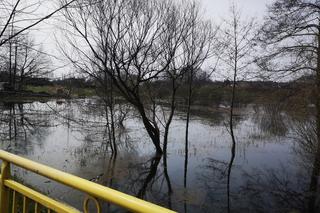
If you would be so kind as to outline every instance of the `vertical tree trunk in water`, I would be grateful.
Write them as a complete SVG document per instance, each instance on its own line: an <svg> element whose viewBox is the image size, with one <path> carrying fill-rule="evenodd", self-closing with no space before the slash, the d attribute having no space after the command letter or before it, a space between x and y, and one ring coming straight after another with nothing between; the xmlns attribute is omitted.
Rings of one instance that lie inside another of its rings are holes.
<svg viewBox="0 0 320 213"><path fill-rule="evenodd" d="M114 154L116 157L117 153L117 147L115 135L115 131L114 116L114 103L113 86L113 81L114 80L110 79L110 106L111 122L112 139L112 141L114 150Z"/></svg>
<svg viewBox="0 0 320 213"><path fill-rule="evenodd" d="M317 113L316 118L316 139L317 141L315 142L316 146L314 161L312 171L310 185L309 189L311 194L311 196L309 200L309 212L317 212L316 204L317 192L318 184L318 180L320 173L320 29L318 29L318 40L317 59L316 80L316 109Z"/></svg>
<svg viewBox="0 0 320 213"><path fill-rule="evenodd" d="M193 68L190 72L188 82L189 83L188 88L188 94L187 107L186 124L185 141L185 154L184 171L184 186L186 189L187 183L187 179L188 161L188 153L189 137L189 127L190 117L191 103L192 93L193 75Z"/></svg>
<svg viewBox="0 0 320 213"><path fill-rule="evenodd" d="M231 157L230 161L228 165L227 182L227 203L228 213L232 212L231 211L230 193L230 186L231 172L233 164L235 157L235 149L236 145L233 133L231 133L233 142L232 144L231 153Z"/></svg>
<svg viewBox="0 0 320 213"><path fill-rule="evenodd" d="M192 92L193 74L193 68L190 72L190 74L188 77L188 92L187 107L186 122L185 141L185 152L184 171L184 187L186 190L187 186L187 182L188 164L188 155L189 137L189 128L190 116L191 104ZM187 205L185 200L184 202L184 212L186 213L187 211Z"/></svg>
<svg viewBox="0 0 320 213"><path fill-rule="evenodd" d="M167 168L167 156L165 153L163 156L164 169L163 167L164 171L164 176L167 184L168 192L167 198L168 200L168 206L171 210L172 206L172 202L171 197L172 199L171 195L173 191L172 188L170 179Z"/></svg>
<svg viewBox="0 0 320 213"><path fill-rule="evenodd" d="M143 106L138 105L137 108L141 116L144 126L145 127L150 138L151 138L154 145L155 146L157 155L162 155L163 153L160 143L160 134L159 129L153 126L152 125L146 115Z"/></svg>
<svg viewBox="0 0 320 213"><path fill-rule="evenodd" d="M166 156L167 154L167 147L168 141L169 129L172 121L176 106L175 105L175 98L177 89L175 84L175 80L173 80L172 85L171 105L169 118L168 119L166 123L164 136L163 147L163 154ZM164 156L164 162L166 159L166 157L165 158Z"/></svg>
<svg viewBox="0 0 320 213"><path fill-rule="evenodd" d="M163 151L164 156L163 157L164 175L167 183L168 191L168 205L170 209L172 204L171 201L172 188L171 183L167 168L167 151L168 137L170 125L172 121L175 109L175 100L176 90L174 80L173 82L172 89L173 89L172 93L171 106L170 114L167 122L166 123L164 136Z"/></svg>
<svg viewBox="0 0 320 213"><path fill-rule="evenodd" d="M107 124L106 125L108 133L109 142L112 153L112 155L117 155L117 147L115 135L114 112L114 102L113 85L113 81L110 77L108 80L107 75L107 74L105 71L104 76L104 87L103 85L104 91L103 98L105 106L106 120ZM110 114L110 118L109 116Z"/></svg>
<svg viewBox="0 0 320 213"><path fill-rule="evenodd" d="M114 109L113 105L110 105L110 109L111 125L111 134L113 146L114 152L115 157L117 154L117 147L115 135L115 131L114 116Z"/></svg>
<svg viewBox="0 0 320 213"><path fill-rule="evenodd" d="M234 107L235 96L236 84L236 68L235 70L234 79L232 91L232 97L230 109L230 122L229 120L230 133L232 141L231 153L231 157L230 161L228 165L227 182L227 203L228 213L232 212L231 211L230 192L230 186L231 172L235 156L235 153L236 143L233 128L233 117L234 111L233 113Z"/></svg>
<svg viewBox="0 0 320 213"><path fill-rule="evenodd" d="M228 213L232 212L231 211L230 189L230 184L231 174L233 163L235 156L236 141L235 139L233 127L233 123L234 109L236 93L236 86L238 70L238 48L237 31L237 27L236 20L234 20L234 43L235 47L234 54L235 52L234 59L234 67L233 80L232 95L230 109L230 123L229 121L230 128L230 132L232 141L231 154L231 158L228 166L227 187L227 203Z"/></svg>
<svg viewBox="0 0 320 213"><path fill-rule="evenodd" d="M108 135L109 143L112 154L114 153L114 150L112 141L112 137L111 132L109 119L108 104L106 100L103 102L105 102L105 106L106 122L107 122L106 125L108 133Z"/></svg>
<svg viewBox="0 0 320 213"><path fill-rule="evenodd" d="M20 79L18 87L18 91L19 89L21 92L24 82L24 72L25 71L21 70L20 75Z"/></svg>

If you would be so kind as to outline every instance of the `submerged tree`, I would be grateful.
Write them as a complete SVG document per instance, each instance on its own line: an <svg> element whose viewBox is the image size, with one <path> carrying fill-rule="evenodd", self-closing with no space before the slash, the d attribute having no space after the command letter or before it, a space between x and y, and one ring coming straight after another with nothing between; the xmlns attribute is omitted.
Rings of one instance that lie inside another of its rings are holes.
<svg viewBox="0 0 320 213"><path fill-rule="evenodd" d="M185 50L185 56L188 62L183 74L182 83L187 89L187 91L185 95L186 99L187 110L186 114L185 145L185 151L184 174L184 186L186 189L187 185L188 162L189 144L189 127L191 110L191 106L193 102L195 90L195 87L200 85L195 85L196 81L208 80L211 76L201 69L201 67L207 58L211 57L213 53L213 49L217 52L218 46L215 41L212 40L212 37L216 35L218 28L213 31L210 27L210 23L206 22L200 23L197 24L199 17L201 17L201 12L199 8L196 4L193 4L190 13L191 23L190 28L190 32L189 36L185 38L183 43Z"/></svg>
<svg viewBox="0 0 320 213"><path fill-rule="evenodd" d="M177 80L191 62L185 55L184 41L189 37L192 24L196 26L203 22L200 18L193 22L190 17L190 12L193 8L191 3L179 4L179 9L177 4L169 1L159 1L155 0L147 1L137 0L95 1L81 0L73 9L67 7L64 11L67 27L64 32L67 40L72 49L72 53L63 49L66 56L82 74L86 74L97 80L103 85L104 81L101 77L102 72L111 78L112 83L123 97L137 109L147 132L156 148L157 153L162 153L160 127L156 109L142 88L156 79L168 77L172 80L173 86L171 102L171 112L165 126L169 128L175 108L175 92ZM207 39L211 39L211 29L208 24ZM204 60L206 54L201 54L198 60ZM94 63L95 70L91 68ZM203 53L208 50L204 48Z"/></svg>
<svg viewBox="0 0 320 213"><path fill-rule="evenodd" d="M244 79L246 78L248 67L252 62L252 54L254 51L255 44L254 39L255 35L255 31L254 27L255 23L253 19L248 20L244 20L241 15L241 12L237 8L234 2L230 9L231 16L229 20L225 20L225 25L222 29L219 41L224 50L221 56L221 59L227 71L232 70L232 92L230 104L229 124L229 128L232 141L231 152L231 158L228 167L228 181L227 185L228 201L228 212L230 212L230 202L229 198L230 190L230 181L231 171L233 163L235 157L236 145L236 141L234 133L234 111L236 96L236 87L239 76L240 76Z"/></svg>
<svg viewBox="0 0 320 213"><path fill-rule="evenodd" d="M170 34L174 35L175 34L179 35L178 31L181 31L182 40L179 48L177 48L177 55L173 58L169 68L165 73L165 76L171 84L170 97L170 108L169 117L166 121L165 125L164 140L164 144L163 149L165 154L167 148L169 129L175 110L177 104L176 99L177 92L185 82L185 78L189 87L188 92L188 106L187 113L186 136L188 138L188 132L189 124L191 99L193 82L197 76L201 67L206 60L212 56L212 50L215 45L213 38L216 34L216 30L213 30L210 21L202 21L201 12L199 5L192 1L190 5L186 6L181 14L181 23L177 22L174 29L178 32L171 32ZM180 14L173 9L171 17L179 20L179 16L173 14ZM182 24L186 24L185 31L178 26ZM163 48L170 48L171 43L169 40L168 46ZM172 28L172 22L171 20L169 27ZM183 8L182 6L177 8ZM186 150L188 145L186 144Z"/></svg>
<svg viewBox="0 0 320 213"><path fill-rule="evenodd" d="M232 76L232 92L230 104L230 121L229 119L230 130L233 136L233 126L234 108L236 96L236 88L237 82L240 78L245 79L248 74L248 68L250 64L252 64L253 59L252 55L254 51L255 44L254 40L255 36L255 24L254 19L246 20L241 16L241 12L237 9L234 3L230 9L231 17L230 19L224 21L225 25L222 28L220 37L219 41L224 50L221 56L221 61L224 66L223 70L228 73Z"/></svg>
<svg viewBox="0 0 320 213"><path fill-rule="evenodd" d="M263 45L265 55L258 60L258 64L265 70L276 75L277 78L289 75L302 74L307 72L312 73L316 76L316 93L317 117L317 150L315 156L313 173L310 185L310 191L315 193L311 196L310 207L310 212L314 211L315 196L318 183L318 178L320 174L320 21L320 2L317 0L278 0L269 6L269 14L266 18L260 34L260 39Z"/></svg>

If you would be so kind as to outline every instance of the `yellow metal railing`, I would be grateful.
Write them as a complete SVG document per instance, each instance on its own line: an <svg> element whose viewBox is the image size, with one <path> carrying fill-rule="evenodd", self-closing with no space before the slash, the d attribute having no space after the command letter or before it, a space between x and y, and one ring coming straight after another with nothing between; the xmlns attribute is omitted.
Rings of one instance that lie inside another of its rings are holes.
<svg viewBox="0 0 320 213"><path fill-rule="evenodd" d="M96 205L97 212L101 212L101 209L99 200L112 203L133 212L171 213L173 213L173 211L156 205L137 198L115 190L58 170L13 154L0 150L0 159L2 160L0 182L0 212L2 213L10 212L14 213L18 212L29 213L29 203L33 201L33 211L36 213L45 208L46 212L69 213L79 213L80 211L68 205L53 199L23 185L11 179L10 168L10 164L13 164L19 167L30 171L65 185L81 191L88 195L83 204L83 212L88 213L88 204L91 199ZM18 197L22 198L22 205L18 205ZM18 206L21 208L18 211Z"/></svg>

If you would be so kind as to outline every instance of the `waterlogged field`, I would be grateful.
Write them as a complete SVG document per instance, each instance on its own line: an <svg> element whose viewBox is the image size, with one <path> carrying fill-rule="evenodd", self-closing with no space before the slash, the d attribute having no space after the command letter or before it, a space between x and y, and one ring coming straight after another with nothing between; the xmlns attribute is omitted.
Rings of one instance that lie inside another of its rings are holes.
<svg viewBox="0 0 320 213"><path fill-rule="evenodd" d="M126 104L116 105L117 109L125 110L127 114L122 126L117 126L116 133L119 152L116 157L112 156L108 147L106 124L103 105L95 99L79 99L70 101L52 101L45 103L36 102L24 103L0 103L0 148L67 172L158 204L180 212L290 212L296 210L306 213L310 204L311 174L315 168L313 166L313 116L304 114L303 116L287 111L279 105L245 105L236 109L235 129L236 143L235 157L231 155L231 138L228 128L228 111L223 108L212 109L208 112L193 111L190 124L188 153L185 153L185 113L178 110L171 127L168 147L167 168L163 167L163 159L155 158L153 146L135 110ZM28 172L14 167L13 172L15 178L44 193L80 208L85 195L79 192ZM103 207L104 211L122 212L118 207L105 203ZM232 156L234 160L231 165Z"/></svg>

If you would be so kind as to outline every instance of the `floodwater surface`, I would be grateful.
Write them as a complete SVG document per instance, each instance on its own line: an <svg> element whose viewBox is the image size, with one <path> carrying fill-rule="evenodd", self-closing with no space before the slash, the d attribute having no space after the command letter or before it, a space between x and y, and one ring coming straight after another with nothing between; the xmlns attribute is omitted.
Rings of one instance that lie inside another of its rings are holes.
<svg viewBox="0 0 320 213"><path fill-rule="evenodd" d="M127 113L124 122L115 129L119 152L116 157L111 155L107 141L108 137L103 106L97 99L79 99L70 101L58 100L42 103L38 102L22 103L0 103L0 148L19 155L101 184L144 199L180 212L308 212L313 201L312 196L311 174L314 170L313 162L314 156L314 116L308 115L298 116L299 113L286 110L280 105L245 105L236 109L235 125L236 151L234 156L231 151L232 142L228 125L228 110L223 107L200 112L194 111L190 121L188 154L185 150L185 134L186 116L183 111L178 111L171 125L168 148L167 168L163 166L163 158L155 158L154 148L135 110L125 104L117 105ZM20 181L44 193L81 209L84 194L13 166L13 175ZM103 212L120 212L125 211L113 205L103 203Z"/></svg>

